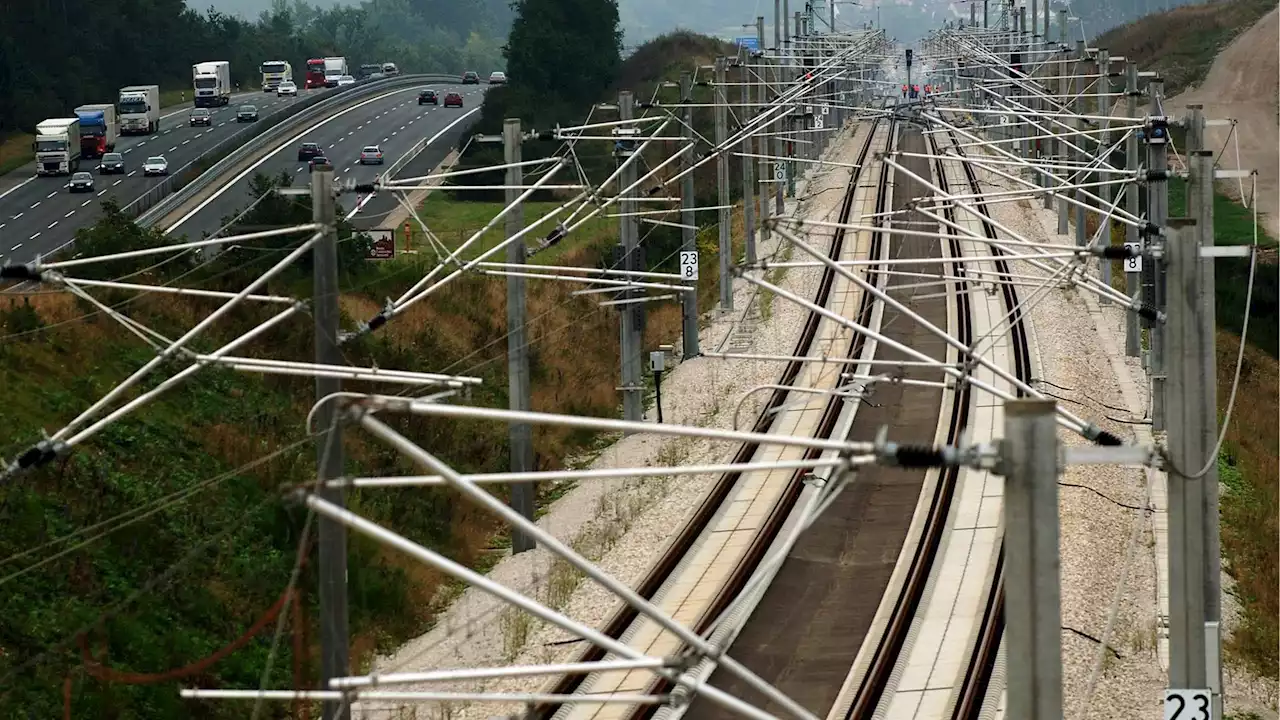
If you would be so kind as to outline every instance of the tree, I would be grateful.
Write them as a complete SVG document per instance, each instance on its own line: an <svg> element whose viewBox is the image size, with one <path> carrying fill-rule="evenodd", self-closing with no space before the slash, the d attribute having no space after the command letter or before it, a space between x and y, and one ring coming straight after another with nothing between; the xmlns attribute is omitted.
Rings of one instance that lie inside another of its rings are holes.
<svg viewBox="0 0 1280 720"><path fill-rule="evenodd" d="M503 50L512 84L528 96L547 102L581 107L596 101L614 79L621 62L622 37L616 0L517 0L512 4L516 14L507 43Z"/></svg>

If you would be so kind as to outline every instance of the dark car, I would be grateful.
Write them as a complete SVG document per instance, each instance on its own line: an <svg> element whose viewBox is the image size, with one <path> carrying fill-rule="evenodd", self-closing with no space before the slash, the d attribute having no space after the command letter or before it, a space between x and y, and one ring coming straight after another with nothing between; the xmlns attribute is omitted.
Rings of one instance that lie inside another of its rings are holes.
<svg viewBox="0 0 1280 720"><path fill-rule="evenodd" d="M317 143L311 142L304 142L299 148L297 153L298 161L304 161L323 156L323 152Z"/></svg>
<svg viewBox="0 0 1280 720"><path fill-rule="evenodd" d="M193 127L199 125L208 126L212 126L212 116L209 110L204 108L197 108L192 110L189 116L189 125Z"/></svg>
<svg viewBox="0 0 1280 720"><path fill-rule="evenodd" d="M100 174L122 174L126 171L123 155L120 153L111 152L104 155L99 165L98 170Z"/></svg>
<svg viewBox="0 0 1280 720"><path fill-rule="evenodd" d="M437 105L439 104L437 93L433 90L424 90L419 93L418 100L418 105L428 104Z"/></svg>
<svg viewBox="0 0 1280 720"><path fill-rule="evenodd" d="M82 192L92 192L94 189L94 183L92 175L88 172L81 171L76 172L72 175L68 184L68 187L71 193Z"/></svg>
<svg viewBox="0 0 1280 720"><path fill-rule="evenodd" d="M463 98L461 94L455 92L447 93L444 99L444 108L452 107L463 108Z"/></svg>
<svg viewBox="0 0 1280 720"><path fill-rule="evenodd" d="M462 84L480 84L480 79L478 73L474 71L466 71L462 77Z"/></svg>
<svg viewBox="0 0 1280 720"><path fill-rule="evenodd" d="M259 118L258 109L252 105L241 105L237 112L237 122L256 122Z"/></svg>
<svg viewBox="0 0 1280 720"><path fill-rule="evenodd" d="M310 160L309 167L309 172L313 171L318 167L326 167L331 166L329 159L323 155L317 155Z"/></svg>

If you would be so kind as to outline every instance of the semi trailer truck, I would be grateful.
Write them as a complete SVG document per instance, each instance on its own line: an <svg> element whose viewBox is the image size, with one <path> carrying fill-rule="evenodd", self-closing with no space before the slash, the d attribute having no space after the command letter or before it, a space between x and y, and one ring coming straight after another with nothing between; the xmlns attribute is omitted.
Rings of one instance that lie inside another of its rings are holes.
<svg viewBox="0 0 1280 720"><path fill-rule="evenodd" d="M37 124L35 141L33 145L37 166L37 175L68 175L78 170L81 153L81 143L80 118L47 119Z"/></svg>
<svg viewBox="0 0 1280 720"><path fill-rule="evenodd" d="M137 134L151 135L160 129L160 89L158 85L140 85L121 88L119 92L118 111L120 134L124 135Z"/></svg>
<svg viewBox="0 0 1280 720"><path fill-rule="evenodd" d="M348 74L347 62L345 57L326 57L324 60L324 83L326 87L337 87L339 78Z"/></svg>
<svg viewBox="0 0 1280 720"><path fill-rule="evenodd" d="M91 104L75 108L74 112L80 121L80 134L81 156L87 158L100 158L107 153L114 151L119 131L116 108L114 104Z"/></svg>
<svg viewBox="0 0 1280 720"><path fill-rule="evenodd" d="M231 84L229 62L225 61L211 61L193 64L194 105L198 107L208 107L221 106L229 104L231 93Z"/></svg>

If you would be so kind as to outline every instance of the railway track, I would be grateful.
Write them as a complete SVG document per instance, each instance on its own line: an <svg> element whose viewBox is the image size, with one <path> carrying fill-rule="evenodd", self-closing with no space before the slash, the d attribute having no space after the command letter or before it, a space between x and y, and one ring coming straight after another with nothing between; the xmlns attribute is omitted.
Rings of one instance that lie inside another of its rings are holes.
<svg viewBox="0 0 1280 720"><path fill-rule="evenodd" d="M855 720L881 717L889 705L942 545L963 468L923 470L869 466L840 493L797 542L733 643L733 658L816 715ZM1015 287L1006 261L996 260L982 280L971 280L960 237L937 238L870 232L862 256L894 263L867 266L868 282L969 347L975 342L973 295L994 278L1002 300L1014 374L1024 381L1030 377L1030 355ZM892 427L896 442L959 444L973 417L975 398L969 383L942 383L938 370L902 364L895 375L916 383L882 383L856 403L834 394L819 405L802 398L803 411L821 412L812 434L827 438L838 428L847 437L872 437L880 427ZM911 200L931 194L908 174L898 178L886 164L871 179L868 158L878 133L887 136L886 150L901 149L900 164L949 192L948 171L938 156L938 140L915 124L879 120L863 141L854 178L842 201L840 223L848 223L860 191L874 187L876 216L892 204L891 227L936 234L939 223L915 210ZM721 572L711 590L700 588L696 614L675 615L704 637L750 579L797 505L807 473L787 471L789 476L757 524L746 549L729 573ZM992 681L1003 633L1003 565L997 556L982 602L983 609L953 694L951 720L976 720L992 703ZM669 584L707 544L707 533L749 478L731 473L721 477L638 588L643 597L660 601L671 591ZM906 312L859 291L856 314L858 323L950 365L964 361L964 355L913 321ZM793 355L804 358L820 344L840 345L851 368L880 367L911 359L889 347L810 313ZM548 691L558 694L671 693L669 681L644 672L622 672L559 679ZM667 633L645 629L648 620L626 606L615 613L604 631L652 655L680 657L687 649ZM643 720L670 712L659 706L633 707L584 703L535 707L529 716L546 720ZM775 390L752 428L758 432L775 431L797 401L793 392ZM717 668L708 681L770 713L780 713L768 699L732 674ZM821 387L841 380L798 361L787 364L779 385ZM946 293L918 292L922 284L892 279L936 272L940 266L946 273ZM814 301L825 308L842 289L836 272L825 269ZM726 718L728 712L696 697L682 713L701 720ZM829 258L848 257L852 248L845 230L839 230L826 248ZM767 448L744 445L733 461L761 460ZM981 192L976 176L957 147L968 191ZM978 200L983 235L998 238L984 204ZM591 647L575 660L585 662L603 659L606 653ZM948 224L960 223L955 206L940 209Z"/></svg>
<svg viewBox="0 0 1280 720"><path fill-rule="evenodd" d="M994 562L988 573L981 598L981 611L968 642L968 656L962 659L945 709L925 708L923 691L910 701L896 704L892 701L907 667L905 648L910 641L912 629L923 616L921 606L926 599L942 539L946 532L948 508L939 502L939 512L931 512L902 593L892 605L885 632L845 712L828 715L853 720L906 717L948 717L952 720L976 720L997 705L1000 698L992 684L1003 633L1003 565L998 534ZM994 260L991 273L979 271L976 281L969 280L972 274L958 259L965 253L961 239L953 237L946 241L950 256L958 260L950 265L958 312L963 317L957 337L974 351L974 343L990 342L990 338L975 337L971 296L993 282L1002 300L1003 315L992 324L1009 340L1011 370L1022 381L1030 379L1030 352L1018 298L1007 261ZM967 429L976 401L968 383L957 388L952 417L952 444ZM946 163L940 159L936 135L929 135L935 183L943 192L951 192ZM954 496L965 468L945 468L937 491L939 496ZM980 183L960 148L955 147L967 192L981 193ZM977 223L986 239L998 238L984 202L973 202L982 215ZM940 213L952 226L974 221L969 217L960 218L955 207L948 205ZM959 143L949 132L946 136L953 146ZM1003 253L992 246L990 254L997 257ZM944 662L940 645L937 662Z"/></svg>
<svg viewBox="0 0 1280 720"><path fill-rule="evenodd" d="M723 574L709 599L704 597L695 616L685 619L695 631L704 632L748 582L799 499L807 473L803 471L774 471L768 478L764 472L747 475L732 473L721 476L636 589L645 598L655 599L683 567L693 561L699 550L705 550L713 522L724 519L727 504L739 491L750 492L752 486L772 482L780 487L767 508L751 507L756 524L749 540L737 539L747 545L730 572ZM829 403L820 395L795 394L783 389L774 391L752 427L755 432L796 432L788 423L816 408L820 414L813 426L814 436L829 436L839 415L840 397L834 395ZM629 675L560 677L547 691L559 694L617 691L623 686L636 685L636 691L662 692L664 688L652 682L650 673ZM832 390L840 381L842 366L794 361L786 364L778 384L783 387L832 385ZM835 343L830 321L815 312L809 313L792 356L831 355L820 347ZM617 706L547 704L534 707L528 716L544 719L574 716L621 717L632 715L636 710ZM635 644L646 623L633 608L622 606L602 630L609 635ZM891 134L888 121L873 121L860 149L857 164L864 167L877 138ZM732 462L740 463L773 458L782 451L757 445L743 445ZM829 306L838 277L829 268L822 273L814 302L821 307ZM825 251L836 259L848 250L846 234L835 233ZM575 661L588 662L602 659L606 654L594 646L581 652ZM848 193L841 204L841 218L849 217L854 194ZM679 647L674 647L663 655L676 655Z"/></svg>

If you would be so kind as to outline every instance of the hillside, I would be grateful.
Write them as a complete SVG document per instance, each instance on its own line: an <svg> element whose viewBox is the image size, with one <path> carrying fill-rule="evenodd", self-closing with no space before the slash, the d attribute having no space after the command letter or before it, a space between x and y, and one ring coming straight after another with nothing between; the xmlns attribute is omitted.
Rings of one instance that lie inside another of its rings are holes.
<svg viewBox="0 0 1280 720"><path fill-rule="evenodd" d="M0 486L0 707L24 709L24 717L244 718L245 705L179 700L177 686L257 687L271 649L274 620L298 550L305 514L282 496L282 489L314 480L314 449L302 425L315 391L310 379L243 374L211 367L79 447L66 458ZM8 390L0 414L0 457L7 459L68 421L153 355L153 350L87 304L61 292L0 300L0 385ZM479 405L506 406L505 295L501 279L466 276L345 351L351 364L457 372L484 378L471 400ZM600 416L618 415L616 313L562 284L530 283L528 295L534 410ZM425 631L452 588L440 577L353 535L349 584L355 664ZM502 527L441 489L352 491L350 507L482 570L507 541ZM359 239L343 229L343 327L369 317L425 273L425 255L380 262L360 261ZM281 241L254 251L228 251L205 266L123 264L101 269L102 279L132 273L133 281L226 291L241 288L288 247ZM465 473L506 470L507 434L500 425L417 420L397 423L401 430ZM291 610L269 686L306 685L317 669L316 574L303 565L300 604ZM196 298L104 292L99 299L161 333L175 338L217 302ZM617 82L638 83L702 63L718 46L712 39L683 37L679 42L643 49L621 67ZM163 242L108 210L106 220L78 237L77 248L90 255ZM256 340L238 353L283 359L311 358L311 320L302 318ZM407 474L410 466L354 429L345 435L348 472L364 475ZM606 221L598 232L590 225L545 260L584 267L602 262L616 240L616 224ZM534 433L538 468L556 469L598 440L590 434L546 428ZM269 197L240 221L247 226L294 224L310 218L309 202ZM211 350L267 316L262 307L244 307L216 325L193 349ZM674 341L681 325L676 305L654 306L646 326L646 347ZM271 282L270 293L306 297L311 289L305 261ZM714 295L717 263L713 228L705 240L700 296ZM289 708L274 705L264 717L283 718ZM268 179L258 178L253 193L263 192ZM583 335L600 339L582 348Z"/></svg>

